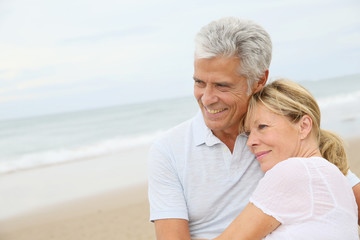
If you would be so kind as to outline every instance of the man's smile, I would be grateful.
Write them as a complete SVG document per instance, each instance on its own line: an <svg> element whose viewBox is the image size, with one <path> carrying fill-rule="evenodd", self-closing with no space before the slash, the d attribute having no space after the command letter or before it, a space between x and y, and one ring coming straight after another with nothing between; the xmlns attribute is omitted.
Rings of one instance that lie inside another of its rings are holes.
<svg viewBox="0 0 360 240"><path fill-rule="evenodd" d="M205 107L204 107L207 112L211 114L215 114L223 111L227 109L226 108L218 109L209 109Z"/></svg>

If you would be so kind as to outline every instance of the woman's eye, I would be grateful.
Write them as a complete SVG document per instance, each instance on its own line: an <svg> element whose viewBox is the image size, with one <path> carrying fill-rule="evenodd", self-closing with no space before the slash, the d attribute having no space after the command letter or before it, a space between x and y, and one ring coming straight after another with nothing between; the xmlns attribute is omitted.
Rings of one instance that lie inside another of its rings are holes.
<svg viewBox="0 0 360 240"><path fill-rule="evenodd" d="M260 124L258 127L259 129L263 129L267 127L268 126L264 124Z"/></svg>
<svg viewBox="0 0 360 240"><path fill-rule="evenodd" d="M250 131L246 131L243 133L247 136L249 136L250 135Z"/></svg>

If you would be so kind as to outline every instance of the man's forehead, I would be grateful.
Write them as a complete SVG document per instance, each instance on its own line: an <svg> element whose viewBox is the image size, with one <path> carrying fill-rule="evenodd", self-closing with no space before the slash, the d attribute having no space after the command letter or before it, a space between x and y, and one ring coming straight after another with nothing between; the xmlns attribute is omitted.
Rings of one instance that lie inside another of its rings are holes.
<svg viewBox="0 0 360 240"><path fill-rule="evenodd" d="M218 84L224 83L234 85L244 85L244 83L247 87L247 82L245 77L239 76L235 76L225 75L220 73L208 71L194 71L193 78L196 81L210 82L215 83L220 83Z"/></svg>
<svg viewBox="0 0 360 240"><path fill-rule="evenodd" d="M211 58L199 58L194 60L194 69L195 73L198 72L219 72L217 73L223 72L221 73L227 72L236 75L241 76L241 62L239 58L235 57L215 57Z"/></svg>

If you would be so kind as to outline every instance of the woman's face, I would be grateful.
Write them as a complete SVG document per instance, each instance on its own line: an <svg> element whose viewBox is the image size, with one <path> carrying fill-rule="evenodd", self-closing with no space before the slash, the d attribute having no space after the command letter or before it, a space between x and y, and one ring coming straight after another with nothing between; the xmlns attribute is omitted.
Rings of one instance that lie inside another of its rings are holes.
<svg viewBox="0 0 360 240"><path fill-rule="evenodd" d="M258 103L250 115L246 124L246 131L248 132L249 136L247 144L250 149L255 155L260 164L262 171L265 172L269 170L278 163L291 157L297 157L300 150L300 128L299 123L291 123L288 118L284 116L276 114L272 112L262 104Z"/></svg>

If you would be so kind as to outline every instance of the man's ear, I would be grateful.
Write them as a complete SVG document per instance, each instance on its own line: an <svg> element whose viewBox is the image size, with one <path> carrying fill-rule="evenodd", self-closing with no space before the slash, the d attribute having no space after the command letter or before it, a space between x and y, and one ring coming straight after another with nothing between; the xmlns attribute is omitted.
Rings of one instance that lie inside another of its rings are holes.
<svg viewBox="0 0 360 240"><path fill-rule="evenodd" d="M309 115L305 115L299 120L300 136L301 139L305 139L310 133L312 129L312 120L310 116Z"/></svg>
<svg viewBox="0 0 360 240"><path fill-rule="evenodd" d="M268 79L269 72L268 68L264 73L264 74L253 86L253 93L259 92L265 85Z"/></svg>

